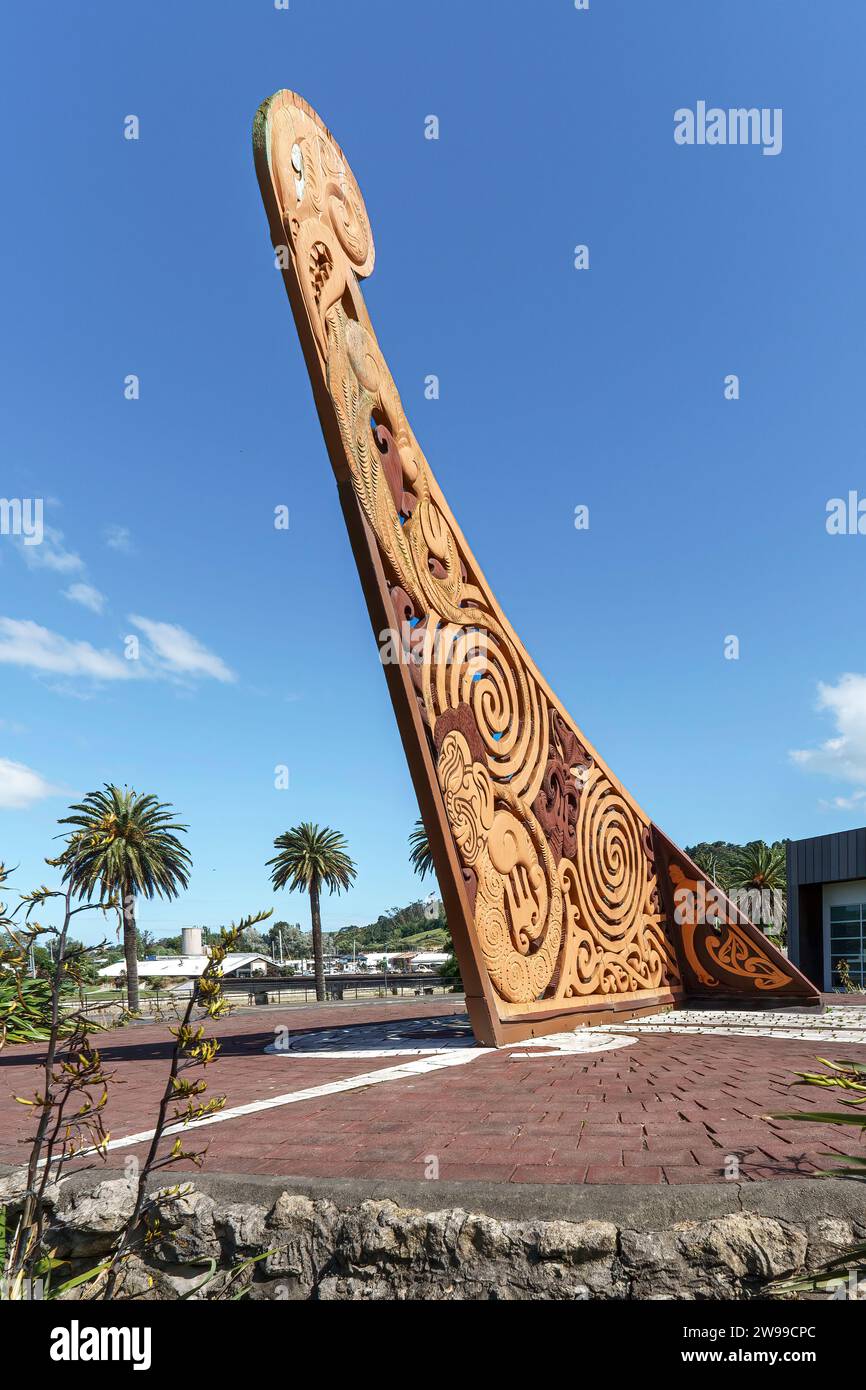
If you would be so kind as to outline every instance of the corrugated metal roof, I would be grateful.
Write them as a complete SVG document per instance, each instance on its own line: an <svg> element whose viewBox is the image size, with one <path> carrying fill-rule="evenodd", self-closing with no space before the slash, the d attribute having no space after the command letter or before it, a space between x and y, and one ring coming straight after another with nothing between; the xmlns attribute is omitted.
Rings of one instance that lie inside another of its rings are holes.
<svg viewBox="0 0 866 1390"><path fill-rule="evenodd" d="M183 977L196 978L203 973L210 960L209 956L172 956L158 958L151 960L138 961L138 973L141 978L154 977ZM270 957L257 953L229 953L221 965L223 974L228 975L251 963L275 964ZM99 970L99 975L108 978L115 978L126 973L126 962L122 960Z"/></svg>
<svg viewBox="0 0 866 1390"><path fill-rule="evenodd" d="M789 894L800 884L835 882L866 877L866 827L845 831L839 831L789 842L787 854Z"/></svg>

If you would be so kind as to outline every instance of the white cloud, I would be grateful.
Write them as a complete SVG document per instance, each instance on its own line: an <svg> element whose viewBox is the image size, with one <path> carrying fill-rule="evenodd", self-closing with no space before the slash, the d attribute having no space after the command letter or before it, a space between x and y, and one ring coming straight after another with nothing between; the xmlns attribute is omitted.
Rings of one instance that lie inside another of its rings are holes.
<svg viewBox="0 0 866 1390"><path fill-rule="evenodd" d="M815 748L792 750L790 756L795 763L805 769L853 783L866 783L866 675L849 673L843 675L835 685L820 683L818 689L818 710L829 712L835 723L836 734ZM852 809L854 798L838 798L836 803L843 809ZM857 792L856 801L864 794Z"/></svg>
<svg viewBox="0 0 866 1390"><path fill-rule="evenodd" d="M109 548L123 552L128 552L132 549L130 532L128 528L117 524L110 524L104 528L103 535L105 543Z"/></svg>
<svg viewBox="0 0 866 1390"><path fill-rule="evenodd" d="M36 671L62 675L84 676L101 680L129 679L138 674L135 664L109 651L97 649L86 641L72 641L31 621L0 618L0 663L20 666Z"/></svg>
<svg viewBox="0 0 866 1390"><path fill-rule="evenodd" d="M80 572L84 567L84 562L78 554L67 550L63 542L63 533L55 528L46 525L42 542L37 545L27 545L22 542L21 550L28 565L32 568L45 568L59 573L68 574Z"/></svg>
<svg viewBox="0 0 866 1390"><path fill-rule="evenodd" d="M830 800L822 799L818 803L821 810L830 811L840 810L851 811L859 809L866 800L866 790L859 790L848 797L842 796L836 796Z"/></svg>
<svg viewBox="0 0 866 1390"><path fill-rule="evenodd" d="M96 681L112 681L138 678L211 677L222 682L234 682L237 676L222 660L182 627L132 615L128 621L142 632L146 640L139 660L130 660L114 651L96 648L89 642L71 640L32 621L0 617L0 665L15 665L38 673L64 677L84 677ZM69 686L54 687L68 693Z"/></svg>
<svg viewBox="0 0 866 1390"><path fill-rule="evenodd" d="M0 809L23 809L46 797L62 794L62 789L52 786L41 774L21 763L0 757Z"/></svg>
<svg viewBox="0 0 866 1390"><path fill-rule="evenodd" d="M219 656L211 652L187 631L179 626L130 614L129 621L145 634L164 669L172 673L184 675L206 675L223 682L234 682L237 676L222 660Z"/></svg>
<svg viewBox="0 0 866 1390"><path fill-rule="evenodd" d="M95 613L100 614L104 611L106 600L104 595L92 585L86 582L75 582L67 589L63 591L64 597L86 608Z"/></svg>

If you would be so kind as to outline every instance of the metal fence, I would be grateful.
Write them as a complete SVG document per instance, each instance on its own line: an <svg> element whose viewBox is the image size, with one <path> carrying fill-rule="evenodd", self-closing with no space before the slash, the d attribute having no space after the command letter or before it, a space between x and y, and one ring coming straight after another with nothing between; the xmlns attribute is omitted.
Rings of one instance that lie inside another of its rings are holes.
<svg viewBox="0 0 866 1390"><path fill-rule="evenodd" d="M326 998L331 1002L348 998L377 997L382 998L407 995L421 997L450 992L453 983L438 976L418 973L405 974L388 971L359 974L339 973L325 975ZM313 975L276 977L258 976L250 978L226 977L223 982L224 993L235 1000L237 995L247 994L249 1003L258 1003L262 995L267 995L267 1003L280 1004L284 998L298 1000L301 995L305 1002L316 999L315 982Z"/></svg>
<svg viewBox="0 0 866 1390"><path fill-rule="evenodd" d="M327 973L325 977L326 1001L332 1002L408 996L422 998L453 993L453 982L436 975L416 973L387 972ZM228 976L223 979L223 991L234 1005L270 1005L317 1002L314 975L280 976L256 976L249 977ZM188 987L177 986L167 989L153 989L145 987L145 980L140 983L140 999L142 1013L148 1012L149 1003L155 1008L174 999L187 998L195 981L190 980ZM106 993L88 996L86 1007L93 1010L120 1009L129 1003L125 986Z"/></svg>

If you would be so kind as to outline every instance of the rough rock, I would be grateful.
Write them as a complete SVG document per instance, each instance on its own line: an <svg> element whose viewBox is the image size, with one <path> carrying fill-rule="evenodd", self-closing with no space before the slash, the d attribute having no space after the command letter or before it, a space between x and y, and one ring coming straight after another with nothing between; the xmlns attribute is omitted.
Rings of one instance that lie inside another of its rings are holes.
<svg viewBox="0 0 866 1390"><path fill-rule="evenodd" d="M265 1227L265 1212L260 1208L237 1203L229 1205L220 1212L215 1213L215 1227L224 1247L229 1254L240 1259L252 1257L266 1248Z"/></svg>
<svg viewBox="0 0 866 1390"><path fill-rule="evenodd" d="M219 1261L224 1253L217 1235L214 1214L217 1206L212 1198L184 1183L183 1187L163 1189L152 1196L146 1208L146 1221L151 1234L147 1248L148 1258L162 1265L205 1263L211 1259Z"/></svg>
<svg viewBox="0 0 866 1390"><path fill-rule="evenodd" d="M538 1223L537 1250L539 1258L576 1263L613 1255L617 1249L618 1232L614 1224L606 1221L591 1220L579 1223L560 1221Z"/></svg>
<svg viewBox="0 0 866 1390"><path fill-rule="evenodd" d="M726 1270L738 1281L759 1280L766 1282L801 1268L806 1254L807 1238L803 1231L780 1221L754 1214L733 1214L716 1220L689 1226L678 1234L678 1246L692 1267Z"/></svg>
<svg viewBox="0 0 866 1390"><path fill-rule="evenodd" d="M861 1236L848 1198L838 1198L837 1215L815 1203L788 1219L746 1209L705 1220L671 1220L668 1207L642 1219L639 1205L617 1220L511 1219L449 1205L430 1212L383 1199L346 1203L284 1191L278 1198L216 1199L189 1183L152 1194L145 1209L151 1237L122 1259L123 1296L146 1300L232 1296L246 1284L253 1300L482 1301L618 1299L744 1299L776 1296L774 1281L810 1271L849 1248ZM59 1188L48 1207L44 1244L70 1257L72 1274L91 1268L94 1256L109 1254L134 1206L135 1182L121 1179Z"/></svg>
<svg viewBox="0 0 866 1390"><path fill-rule="evenodd" d="M78 1256L108 1253L134 1211L137 1184L134 1179L123 1178L100 1182L91 1189L62 1192L61 1202L53 1229L52 1242L60 1253Z"/></svg>
<svg viewBox="0 0 866 1390"><path fill-rule="evenodd" d="M807 1234L809 1245L807 1267L810 1272L816 1270L829 1261L838 1258L846 1249L850 1249L857 1239L853 1224L847 1220L831 1217L825 1217L808 1223Z"/></svg>
<svg viewBox="0 0 866 1390"><path fill-rule="evenodd" d="M23 1167L15 1170L0 1179L0 1206L12 1206L19 1202L23 1196L26 1189L27 1169Z"/></svg>

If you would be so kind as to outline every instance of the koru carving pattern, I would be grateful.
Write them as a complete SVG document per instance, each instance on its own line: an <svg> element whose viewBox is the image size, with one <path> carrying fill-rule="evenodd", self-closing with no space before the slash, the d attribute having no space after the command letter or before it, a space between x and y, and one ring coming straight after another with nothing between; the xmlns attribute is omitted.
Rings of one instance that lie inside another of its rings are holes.
<svg viewBox="0 0 866 1390"><path fill-rule="evenodd" d="M647 1009L684 996L682 971L723 991L727 973L764 991L790 987L797 973L750 929L717 953L695 947L696 927L686 945L661 898L653 827L552 694L505 618L457 526L412 429L369 319L358 282L374 268L374 242L360 190L341 150L313 109L292 92L281 92L261 106L253 133L258 174L338 481L348 478L368 532L374 539L394 629L408 675L405 698L415 701L460 870L465 920L450 923L462 965L470 947L489 978L497 1021L559 1015L571 1021L614 1000ZM419 739L418 759L407 749L416 779L423 761ZM440 883L452 862L436 862Z"/></svg>
<svg viewBox="0 0 866 1390"><path fill-rule="evenodd" d="M756 942L733 905L723 899L724 915L714 912L709 928L696 921L693 909L681 907L678 913L683 951L688 965L701 985L708 991L750 993L753 989L763 993L784 990L790 983L788 963L771 948ZM670 878L683 903L693 904L699 900L700 877L691 877L674 862L669 869Z"/></svg>

